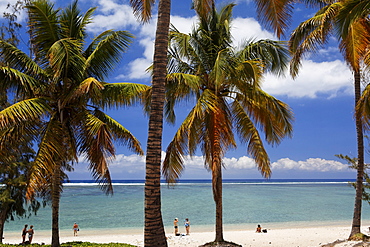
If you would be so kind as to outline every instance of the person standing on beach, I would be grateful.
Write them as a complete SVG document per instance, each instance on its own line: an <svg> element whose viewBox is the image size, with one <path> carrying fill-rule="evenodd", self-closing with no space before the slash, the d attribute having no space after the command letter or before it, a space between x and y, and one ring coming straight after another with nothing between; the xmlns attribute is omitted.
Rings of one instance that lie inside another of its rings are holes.
<svg viewBox="0 0 370 247"><path fill-rule="evenodd" d="M178 236L179 235L178 230L178 218L175 218L173 223L174 225L174 230L175 236Z"/></svg>
<svg viewBox="0 0 370 247"><path fill-rule="evenodd" d="M72 229L73 229L74 233L74 236L77 236L77 232L79 231L79 227L77 223L75 222Z"/></svg>
<svg viewBox="0 0 370 247"><path fill-rule="evenodd" d="M27 229L28 225L26 224L23 229L22 232L22 243L25 243L26 233L27 235Z"/></svg>
<svg viewBox="0 0 370 247"><path fill-rule="evenodd" d="M33 243L32 242L33 236L34 234L33 225L31 225L29 230L27 231L29 240L29 244Z"/></svg>
<svg viewBox="0 0 370 247"><path fill-rule="evenodd" d="M185 225L186 235L190 235L190 222L188 218L186 218L185 221Z"/></svg>

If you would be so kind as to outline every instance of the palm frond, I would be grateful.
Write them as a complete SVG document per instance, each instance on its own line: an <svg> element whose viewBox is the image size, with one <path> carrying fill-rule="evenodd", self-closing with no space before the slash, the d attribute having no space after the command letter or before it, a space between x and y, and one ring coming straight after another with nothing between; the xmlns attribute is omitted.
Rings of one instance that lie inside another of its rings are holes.
<svg viewBox="0 0 370 247"><path fill-rule="evenodd" d="M44 88L43 81L40 81L36 78L27 74L21 72L15 69L8 67L0 67L0 78L2 82L0 85L0 90L4 91L9 88L14 90L18 96L22 97L32 97Z"/></svg>
<svg viewBox="0 0 370 247"><path fill-rule="evenodd" d="M293 55L290 65L291 66L290 71L292 76L295 77L297 76L301 62L302 56L307 52L316 52L318 49L320 47L327 42L328 37L333 29L333 22L334 18L338 13L342 5L338 2L324 7L317 12L315 16L301 23L292 33L291 37L289 41L289 48Z"/></svg>
<svg viewBox="0 0 370 247"><path fill-rule="evenodd" d="M98 118L91 114L85 111L85 123L82 127L80 135L78 139L79 141L79 150L86 158L89 162L89 170L91 170L93 178L97 180L102 186L102 188L107 194L112 193L113 189L111 182L111 179L109 171L109 161L110 157L114 157L115 153L115 149L113 143L113 139L108 127L107 124L102 121Z"/></svg>
<svg viewBox="0 0 370 247"><path fill-rule="evenodd" d="M1 55L5 62L7 66L20 71L26 74L36 77L46 78L48 76L47 75L43 69L31 58L25 53L21 50L11 44L8 43L2 40L0 40L0 45Z"/></svg>
<svg viewBox="0 0 370 247"><path fill-rule="evenodd" d="M52 177L53 177L57 167L59 163L66 159L65 133L63 128L60 124L55 118L51 118L43 132L42 137L40 143L38 147L38 151L35 159L31 177L29 184L28 196L30 197L37 191L42 193L48 190L45 186L50 186Z"/></svg>
<svg viewBox="0 0 370 247"><path fill-rule="evenodd" d="M207 16L212 10L215 7L214 0L194 0L193 3L193 7L196 11L198 16Z"/></svg>
<svg viewBox="0 0 370 247"><path fill-rule="evenodd" d="M84 80L79 84L75 83L77 84L74 90L70 90L70 91L65 97L61 105L62 108L71 102L83 98L85 103L90 99L93 101L99 101L102 97L102 90L104 89L104 85L105 83L100 82L94 78L90 77Z"/></svg>
<svg viewBox="0 0 370 247"><path fill-rule="evenodd" d="M62 35L63 38L72 38L80 40L84 40L86 33L86 25L92 22L92 16L96 8L89 8L83 16L78 8L78 1L74 0L69 6L69 7L64 9L60 15L60 19Z"/></svg>
<svg viewBox="0 0 370 247"><path fill-rule="evenodd" d="M340 11L337 18L338 26L340 29L339 31L343 36L345 40L347 36L349 31L352 24L360 19L368 17L370 13L370 2L367 0L348 0L343 2L343 7Z"/></svg>
<svg viewBox="0 0 370 247"><path fill-rule="evenodd" d="M234 113L235 119L234 118L235 123L235 127L243 142L247 143L247 149L248 153L252 156L256 163L258 168L264 177L271 177L270 161L267 153L265 149L261 138L258 131L249 117L247 113L237 100L232 103L232 108Z"/></svg>
<svg viewBox="0 0 370 247"><path fill-rule="evenodd" d="M115 31L109 30L104 32L95 38L87 49L85 53L86 60L87 66L87 75L95 77L99 80L104 80L113 70L120 60L122 55L127 49L131 43L133 38L132 34L126 31Z"/></svg>
<svg viewBox="0 0 370 247"><path fill-rule="evenodd" d="M57 82L63 81L66 78L72 78L76 81L80 81L83 77L83 72L86 64L84 57L80 54L82 54L82 44L80 41L68 38L64 39L61 39L55 42L50 48L47 55L48 55L49 62L53 72L54 81ZM72 83L69 80L68 83Z"/></svg>
<svg viewBox="0 0 370 247"><path fill-rule="evenodd" d="M271 72L279 76L283 75L288 66L289 62L289 50L287 49L286 42L281 41L265 40L260 40L255 42L251 41L247 41L246 43L242 44L243 49L239 52L239 56L247 60L256 60L260 61L265 71Z"/></svg>
<svg viewBox="0 0 370 247"><path fill-rule="evenodd" d="M49 49L59 38L59 33L60 31L58 23L58 14L59 10L54 10L54 4L46 0L40 0L36 1L33 1L32 4L26 6L28 13L31 39L33 43L33 50L37 58L37 60L42 61L43 65L45 63L46 53Z"/></svg>
<svg viewBox="0 0 370 247"><path fill-rule="evenodd" d="M257 8L258 18L268 25L272 27L276 34L280 38L286 32L291 21L293 10L293 1L287 0L257 0Z"/></svg>
<svg viewBox="0 0 370 247"><path fill-rule="evenodd" d="M143 103L146 99L151 87L143 84L133 83L105 83L104 88L101 93L102 93L102 100L94 102L99 106L101 106L104 108L127 106L133 105L136 103Z"/></svg>
<svg viewBox="0 0 370 247"><path fill-rule="evenodd" d="M266 93L260 89L255 88L247 97L239 97L243 99L239 101L245 107L246 111L251 118L256 122L258 126L262 128L265 134L267 142L272 145L280 143L282 139L286 137L286 136L291 137L293 129L292 125L293 119L293 115L292 111L289 106L277 99Z"/></svg>
<svg viewBox="0 0 370 247"><path fill-rule="evenodd" d="M140 142L134 137L130 131L129 131L123 126L115 120L103 112L96 109L93 114L109 127L109 130L112 135L113 139L118 141L122 144L126 146L132 151L140 155L144 154L143 150L141 149Z"/></svg>
<svg viewBox="0 0 370 247"><path fill-rule="evenodd" d="M369 129L370 129L370 84L368 84L363 91L361 97L356 106L356 111L361 117L362 125L363 123L364 128Z"/></svg>
<svg viewBox="0 0 370 247"><path fill-rule="evenodd" d="M15 125L20 125L26 122L34 120L39 119L50 111L50 107L45 99L41 98L33 98L31 99L23 100L8 107L0 112L0 128L6 128Z"/></svg>
<svg viewBox="0 0 370 247"><path fill-rule="evenodd" d="M340 49L346 59L345 59L350 66L354 70L359 70L364 57L366 53L369 49L370 39L370 29L368 20L363 19L359 19L358 21L352 23L352 24L349 28L347 35L341 39L340 45Z"/></svg>
<svg viewBox="0 0 370 247"><path fill-rule="evenodd" d="M133 9L134 13L134 14L137 18L143 22L148 22L151 17L152 13L152 8L155 2L155 0L130 0L130 3Z"/></svg>

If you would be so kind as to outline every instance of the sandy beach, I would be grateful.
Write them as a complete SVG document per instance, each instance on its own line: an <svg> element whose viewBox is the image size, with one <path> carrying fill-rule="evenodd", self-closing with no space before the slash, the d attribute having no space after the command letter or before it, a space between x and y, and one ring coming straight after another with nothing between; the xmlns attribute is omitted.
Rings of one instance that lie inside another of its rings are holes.
<svg viewBox="0 0 370 247"><path fill-rule="evenodd" d="M267 228L267 233L257 233L253 230L224 230L224 236L225 240L240 244L247 247L262 247L266 246L281 247L307 247L322 246L326 244L344 240L348 237L350 230L350 226L330 226L305 227L289 228ZM137 246L143 246L143 234L137 232L133 234L115 229L116 230L102 230L96 231L90 230L80 231L78 236L74 237L72 230L64 230L60 231L60 238L61 242L80 241L86 241L100 243L118 242L131 244ZM171 247L194 247L214 240L214 232L210 231L200 232L196 231L187 236L173 236L172 230L167 229L168 245ZM50 244L51 234L49 231L36 231L34 238L35 243L40 243ZM4 243L9 243L16 244L20 243L20 233L12 232L5 232L5 236ZM335 245L339 247L360 246L358 242L342 242ZM364 226L363 233L368 234L368 228Z"/></svg>

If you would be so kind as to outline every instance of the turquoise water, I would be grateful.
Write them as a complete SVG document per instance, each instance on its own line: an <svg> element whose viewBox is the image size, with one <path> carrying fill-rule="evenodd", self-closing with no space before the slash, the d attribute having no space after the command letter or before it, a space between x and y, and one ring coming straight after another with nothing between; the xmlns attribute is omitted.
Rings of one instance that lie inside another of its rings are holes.
<svg viewBox="0 0 370 247"><path fill-rule="evenodd" d="M223 190L224 224L228 225L282 223L319 222L344 221L351 221L353 212L354 196L355 191L344 181L284 180L271 180L267 182L262 180L229 180L224 182ZM144 199L144 184L140 182L118 182L114 184L114 196L107 196L93 183L79 183L70 183L65 185L60 204L60 230L71 229L74 222L78 223L82 229L137 228L142 228L144 219L143 215ZM162 186L162 211L165 227L172 227L172 222L175 217L179 218L180 225L185 218L189 218L192 226L213 225L215 221L214 205L210 181L189 181L178 184L174 187ZM51 210L48 206L39 210L38 214L27 219L19 219L5 224L5 231L19 231L24 224L33 224L37 230L51 230ZM363 208L363 220L370 220L370 206L364 201Z"/></svg>

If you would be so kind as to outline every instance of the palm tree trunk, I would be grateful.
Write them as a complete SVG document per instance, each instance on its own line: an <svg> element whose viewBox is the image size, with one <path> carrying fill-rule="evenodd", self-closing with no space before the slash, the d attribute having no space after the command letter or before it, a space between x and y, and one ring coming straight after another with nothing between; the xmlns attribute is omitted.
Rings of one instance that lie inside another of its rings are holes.
<svg viewBox="0 0 370 247"><path fill-rule="evenodd" d="M161 196L160 189L161 167L162 138L163 120L163 109L165 94L165 86L167 59L168 35L170 20L170 12L171 0L159 0L158 16L155 45L153 71L151 109L149 120L149 125L147 146L146 167L145 196L145 216L144 239L144 246L149 247L155 247L157 246L166 247L167 245L161 211Z"/></svg>
<svg viewBox="0 0 370 247"><path fill-rule="evenodd" d="M216 233L215 242L224 242L223 231L223 211L222 190L222 167L220 163L218 166L217 164L217 171L213 173L213 178L212 176L213 183L215 188L213 192L214 196L214 199L216 207Z"/></svg>
<svg viewBox="0 0 370 247"><path fill-rule="evenodd" d="M52 204L52 239L51 246L54 247L60 247L59 236L59 213L60 193L61 180L60 171L61 167L60 167L59 163L55 168L54 174L52 178L51 196Z"/></svg>
<svg viewBox="0 0 370 247"><path fill-rule="evenodd" d="M1 210L0 215L0 243L2 243L3 236L4 226L7 216L9 210L7 209L9 208L8 204L5 204Z"/></svg>
<svg viewBox="0 0 370 247"><path fill-rule="evenodd" d="M362 207L363 187L364 165L364 147L363 134L363 130L361 122L360 115L356 110L355 114L356 130L357 134L358 164L357 168L356 191L354 210L352 225L351 233L349 238L350 238L357 234L361 232L361 215ZM354 72L355 90L355 105L356 107L359 100L361 95L361 78L360 71L358 70Z"/></svg>

